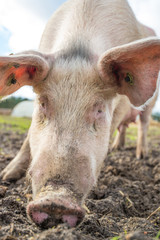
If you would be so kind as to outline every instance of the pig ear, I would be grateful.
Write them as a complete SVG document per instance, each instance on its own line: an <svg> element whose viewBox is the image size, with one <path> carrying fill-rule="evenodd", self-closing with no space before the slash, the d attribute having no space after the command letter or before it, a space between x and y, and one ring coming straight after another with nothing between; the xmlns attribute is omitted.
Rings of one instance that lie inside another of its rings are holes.
<svg viewBox="0 0 160 240"><path fill-rule="evenodd" d="M156 88L157 90L158 85L157 81L160 68L160 39L154 37L134 42L114 48L105 52L103 56L99 59L98 67L101 79L106 83L106 87L110 87L120 94L127 95L131 103L135 106L139 106L143 104L154 95Z"/></svg>
<svg viewBox="0 0 160 240"><path fill-rule="evenodd" d="M24 85L28 85L35 86L38 82L43 81L46 77L48 73L49 69L49 66L43 55L37 52L27 53L26 51L24 54L16 55L11 55L7 57L0 57L0 96L3 96L8 95L14 92Z"/></svg>

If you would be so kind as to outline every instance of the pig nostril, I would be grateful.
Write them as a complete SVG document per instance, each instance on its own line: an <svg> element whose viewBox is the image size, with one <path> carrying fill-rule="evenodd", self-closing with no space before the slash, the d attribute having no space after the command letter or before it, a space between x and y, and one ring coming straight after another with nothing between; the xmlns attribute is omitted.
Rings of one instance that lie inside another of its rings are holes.
<svg viewBox="0 0 160 240"><path fill-rule="evenodd" d="M49 215L47 213L36 211L38 212L34 212L33 210L32 214L32 218L35 223L40 224L46 220L47 218L48 220Z"/></svg>
<svg viewBox="0 0 160 240"><path fill-rule="evenodd" d="M63 215L62 220L64 221L62 222L66 222L70 227L75 227L76 226L78 221L78 217L75 215Z"/></svg>

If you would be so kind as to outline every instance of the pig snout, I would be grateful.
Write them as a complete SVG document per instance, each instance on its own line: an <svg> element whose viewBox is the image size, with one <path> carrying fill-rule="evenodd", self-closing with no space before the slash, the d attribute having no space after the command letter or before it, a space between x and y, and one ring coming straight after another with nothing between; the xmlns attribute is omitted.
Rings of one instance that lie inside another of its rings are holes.
<svg viewBox="0 0 160 240"><path fill-rule="evenodd" d="M72 202L72 200L67 197L54 198L46 197L45 198L41 198L35 201L30 202L27 208L27 213L30 219L38 225L43 228L49 228L55 226L60 223L67 223L69 227L74 227L79 224L82 220L85 214L84 209L83 209L77 204Z"/></svg>

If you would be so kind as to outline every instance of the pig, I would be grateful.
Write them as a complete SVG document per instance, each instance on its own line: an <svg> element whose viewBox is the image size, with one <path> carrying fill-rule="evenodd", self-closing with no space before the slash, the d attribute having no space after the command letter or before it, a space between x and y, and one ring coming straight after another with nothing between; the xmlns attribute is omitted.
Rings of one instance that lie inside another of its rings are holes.
<svg viewBox="0 0 160 240"><path fill-rule="evenodd" d="M131 122L134 122L135 124L137 116L139 116L138 125L138 135L136 153L136 157L139 161L142 158L146 158L148 155L147 135L147 131L149 126L150 119L152 110L155 104L155 102L157 98L157 93L149 105L145 107L145 110L143 111L138 110L133 108L133 107L130 108L128 113L124 116L124 118L118 127L118 130L116 136L112 145L111 150L117 149L121 150L120 149L124 148L125 144L126 127L127 128Z"/></svg>
<svg viewBox="0 0 160 240"><path fill-rule="evenodd" d="M68 0L56 11L47 24L40 43L39 51L28 51L5 58L0 58L1 70L1 82L4 94L9 89L7 83L10 79L10 75L14 73L15 82L14 87L16 88L18 82L32 85L36 95L33 117L27 138L18 154L1 173L1 177L5 180L16 179L20 178L26 170L32 184L33 200L27 205L27 213L30 219L39 226L46 228L65 222L70 227L74 227L81 222L85 214L83 206L86 196L96 183L104 160L107 155L110 137L114 131L120 124L132 105L141 109L144 104L148 105L157 94L158 84L157 80L160 66L160 38L146 36L144 27L138 22L126 0ZM10 64L15 64L16 68L9 68Z"/></svg>
<svg viewBox="0 0 160 240"><path fill-rule="evenodd" d="M136 123L136 119L139 114L138 127L138 136L136 153L136 157L138 160L142 158L144 158L148 156L147 136L147 130L148 130L151 113L156 101L158 93L152 98L152 99L150 103L141 111L132 107L132 105L129 110L129 111L124 117L118 128L117 134L112 145L111 149L120 149L124 147L125 143L125 140L126 128L130 126L128 125L132 122ZM141 24L140 26L144 37L151 36L156 36L156 34L153 29Z"/></svg>

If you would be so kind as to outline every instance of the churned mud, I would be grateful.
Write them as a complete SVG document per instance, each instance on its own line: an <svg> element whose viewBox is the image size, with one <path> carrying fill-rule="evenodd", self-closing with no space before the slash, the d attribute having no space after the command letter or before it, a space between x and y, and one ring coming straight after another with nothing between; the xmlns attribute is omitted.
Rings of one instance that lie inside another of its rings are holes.
<svg viewBox="0 0 160 240"><path fill-rule="evenodd" d="M69 229L66 224L59 225L48 230L41 229L27 219L26 212L26 207L27 203L31 198L31 196L24 178L14 183L0 181L0 239L7 240L23 239L24 240L48 240L52 239L77 240L100 240L104 239L109 240L113 239L134 240L148 240L159 239L157 234L160 229L160 200L160 133L160 126L154 126L149 133L149 158L138 161L135 157L135 141L129 140L125 148L121 151L117 151L110 153L105 161L97 186L93 190L88 197L86 201L86 207L87 211L85 219L77 228ZM0 172L16 154L22 144L25 134L21 134L8 130L7 132L4 128L0 130Z"/></svg>

